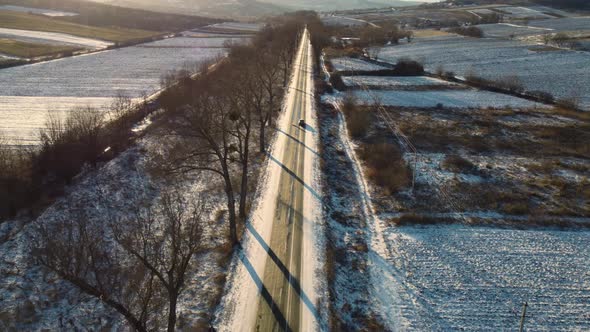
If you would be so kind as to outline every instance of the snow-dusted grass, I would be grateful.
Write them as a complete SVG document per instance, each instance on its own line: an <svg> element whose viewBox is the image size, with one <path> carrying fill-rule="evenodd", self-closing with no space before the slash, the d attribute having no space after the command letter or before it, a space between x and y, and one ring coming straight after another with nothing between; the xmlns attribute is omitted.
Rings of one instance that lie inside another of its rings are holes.
<svg viewBox="0 0 590 332"><path fill-rule="evenodd" d="M394 88L425 87L447 87L457 85L439 79L423 76L396 77L388 76L347 76L342 79L347 86L364 86L384 88Z"/></svg>
<svg viewBox="0 0 590 332"><path fill-rule="evenodd" d="M42 15L52 17L59 17L76 16L79 14L71 12L59 11L47 9L27 7L11 5L0 5L0 10L13 11L24 13L28 13Z"/></svg>
<svg viewBox="0 0 590 332"><path fill-rule="evenodd" d="M392 227L387 229L385 235L391 255L383 258L382 264L390 265L384 270L395 271L392 275L384 275L384 283L392 282L397 293L389 294L393 310L400 313L400 327L404 329L437 331L442 330L517 330L523 303L528 302L526 330L543 331L590 330L590 252L587 248L590 232L562 231L533 231L453 226L433 226L428 227Z"/></svg>
<svg viewBox="0 0 590 332"><path fill-rule="evenodd" d="M382 91L376 90L371 92L363 91L355 91L354 93L360 102L367 105L374 103L376 99L386 106L414 107L423 108L437 107L440 103L443 107L456 108L502 108L506 107L519 108L542 107L544 105L508 95L486 91L470 90L451 90L429 91Z"/></svg>
<svg viewBox="0 0 590 332"><path fill-rule="evenodd" d="M347 57L342 57L340 58L336 58L330 59L330 61L334 67L335 71L352 71L350 70L359 71L373 71L382 70L388 68L375 64L359 59Z"/></svg>
<svg viewBox="0 0 590 332"><path fill-rule="evenodd" d="M0 71L0 132L9 131L9 135L14 138L22 138L27 143L34 140L38 126L44 122L44 118L48 111L62 112L68 108L78 106L101 106L108 105L111 99L120 92L132 98L137 98L145 94L149 95L160 89L160 76L171 70L179 69L188 64L194 64L200 61L209 60L224 52L221 47L226 38L185 38L179 37L140 45L79 56L65 58L36 64L4 69Z"/></svg>
<svg viewBox="0 0 590 332"><path fill-rule="evenodd" d="M106 41L75 36L67 34L61 33L14 29L0 28L0 37L6 37L27 42L40 42L60 44L69 44L82 46L93 49L103 49L114 44Z"/></svg>
<svg viewBox="0 0 590 332"><path fill-rule="evenodd" d="M530 49L532 45L517 41L493 39L489 38L479 39L460 37L432 39L423 41L419 39L412 43L384 48L380 55L381 58L394 62L403 57L408 57L422 62L428 71L434 71L441 67L460 76L464 76L470 72L488 79L498 79L508 76L518 76L526 89L532 91L537 90L549 92L559 98L579 97L583 107L590 109L590 74L590 53L562 50L551 52L536 52ZM556 20L545 20L551 22Z"/></svg>

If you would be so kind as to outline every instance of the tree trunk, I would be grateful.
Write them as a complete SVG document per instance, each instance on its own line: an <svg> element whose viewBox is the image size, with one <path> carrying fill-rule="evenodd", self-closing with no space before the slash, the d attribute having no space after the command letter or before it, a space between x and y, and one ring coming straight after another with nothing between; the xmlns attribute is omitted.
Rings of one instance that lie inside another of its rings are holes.
<svg viewBox="0 0 590 332"><path fill-rule="evenodd" d="M170 332L174 332L177 318L176 312L178 293L174 291L169 290L169 309L168 322L168 326L167 331Z"/></svg>
<svg viewBox="0 0 590 332"><path fill-rule="evenodd" d="M248 158L247 155L242 168L241 190L240 199L239 214L240 220L241 222L245 222L247 214L246 211L247 198L248 188Z"/></svg>
<svg viewBox="0 0 590 332"><path fill-rule="evenodd" d="M239 214L241 222L245 222L247 215L246 209L248 192L248 184L249 154L249 150L250 140L249 142L250 134L250 124L248 124L246 130L244 141L244 147L242 165L242 169L241 190L240 199Z"/></svg>
<svg viewBox="0 0 590 332"><path fill-rule="evenodd" d="M264 153L266 149L265 134L265 128L266 126L265 121L260 121L260 131L259 138L260 152L263 153Z"/></svg>
<svg viewBox="0 0 590 332"><path fill-rule="evenodd" d="M225 185L225 190L227 199L227 203L229 216L230 236L230 240L233 245L238 244L237 234L237 230L235 204L234 194L233 189L231 183L231 177L228 170L227 165L223 165L223 170Z"/></svg>

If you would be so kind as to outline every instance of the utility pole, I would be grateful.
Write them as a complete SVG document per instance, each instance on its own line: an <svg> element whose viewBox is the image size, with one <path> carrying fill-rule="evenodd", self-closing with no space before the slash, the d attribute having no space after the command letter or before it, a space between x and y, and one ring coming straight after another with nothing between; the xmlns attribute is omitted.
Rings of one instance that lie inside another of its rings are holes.
<svg viewBox="0 0 590 332"><path fill-rule="evenodd" d="M526 312L528 304L526 301L523 306L523 309L520 324L519 332L523 332L525 319L526 315Z"/></svg>

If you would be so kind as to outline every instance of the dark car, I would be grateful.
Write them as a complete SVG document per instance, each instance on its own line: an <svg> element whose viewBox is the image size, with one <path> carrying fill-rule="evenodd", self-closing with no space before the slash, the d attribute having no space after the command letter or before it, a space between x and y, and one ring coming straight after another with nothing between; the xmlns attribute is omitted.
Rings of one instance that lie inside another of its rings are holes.
<svg viewBox="0 0 590 332"><path fill-rule="evenodd" d="M305 121L304 119L300 119L299 121L299 125L300 127L304 127L306 126Z"/></svg>

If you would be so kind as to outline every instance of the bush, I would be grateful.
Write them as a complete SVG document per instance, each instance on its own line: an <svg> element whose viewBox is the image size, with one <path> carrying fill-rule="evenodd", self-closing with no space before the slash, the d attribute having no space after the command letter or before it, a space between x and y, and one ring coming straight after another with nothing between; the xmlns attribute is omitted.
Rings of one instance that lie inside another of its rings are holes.
<svg viewBox="0 0 590 332"><path fill-rule="evenodd" d="M545 103L554 103L555 99L553 95L550 93L542 91L530 91L529 94L530 95L536 98L542 102Z"/></svg>
<svg viewBox="0 0 590 332"><path fill-rule="evenodd" d="M575 98L562 98L557 101L558 108L559 107L568 110L578 110L579 106L579 101Z"/></svg>
<svg viewBox="0 0 590 332"><path fill-rule="evenodd" d="M481 38L485 37L483 32L480 28L473 26L469 26L471 27L457 27L449 29L449 32L455 33L461 35L477 38Z"/></svg>
<svg viewBox="0 0 590 332"><path fill-rule="evenodd" d="M442 167L447 170L457 173L470 173L476 171L477 167L472 163L466 159L458 155L447 155L442 163Z"/></svg>
<svg viewBox="0 0 590 332"><path fill-rule="evenodd" d="M106 147L104 137L100 134L103 127L103 114L97 110L86 108L70 112L64 121L50 114L46 124L46 128L40 133L41 148L34 160L33 166L36 175L42 177L45 181L60 183L69 183L74 176L79 173L82 167L87 162L95 166L101 153Z"/></svg>
<svg viewBox="0 0 590 332"><path fill-rule="evenodd" d="M0 142L0 218L10 217L14 217L19 209L29 204L35 198L32 192L30 172L31 170L31 161L30 154L21 149L13 149L8 144Z"/></svg>
<svg viewBox="0 0 590 332"><path fill-rule="evenodd" d="M360 154L361 159L365 161L366 165L366 174L369 179L385 190L386 194L392 194L398 192L409 185L411 180L411 171L406 164L399 149L394 144L388 143L379 143L375 144L367 144L361 147Z"/></svg>
<svg viewBox="0 0 590 332"><path fill-rule="evenodd" d="M524 92L524 87L521 82L520 78L515 75L513 75L509 76L503 77L493 82L492 85L497 88L508 91L512 93L520 93Z"/></svg>
<svg viewBox="0 0 590 332"><path fill-rule="evenodd" d="M424 68L422 64L414 60L402 58L397 63L394 69L394 75L401 76L420 76L424 74Z"/></svg>
<svg viewBox="0 0 590 332"><path fill-rule="evenodd" d="M370 114L367 110L358 107L356 100L353 95L349 94L345 96L342 105L342 110L346 117L346 122L349 133L353 138L360 138L364 136L367 132L370 126Z"/></svg>

